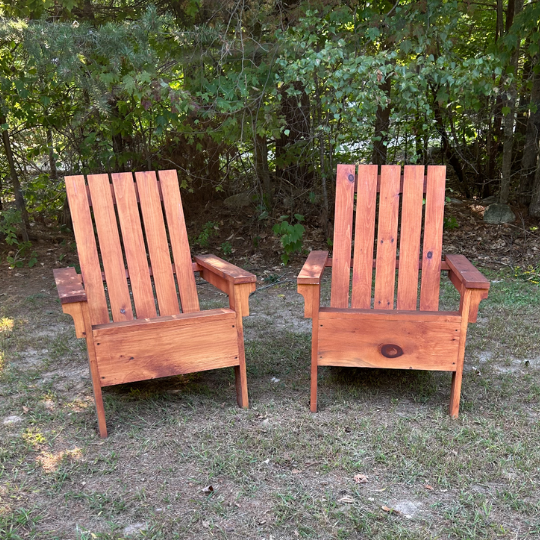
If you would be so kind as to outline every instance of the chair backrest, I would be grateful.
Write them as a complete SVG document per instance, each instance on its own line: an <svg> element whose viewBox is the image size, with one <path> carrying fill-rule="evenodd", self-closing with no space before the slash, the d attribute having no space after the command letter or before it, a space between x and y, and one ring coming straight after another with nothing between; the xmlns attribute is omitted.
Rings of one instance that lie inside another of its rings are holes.
<svg viewBox="0 0 540 540"><path fill-rule="evenodd" d="M438 311L442 247L443 217L445 198L445 180L446 168L442 166L429 166L424 177L424 166L405 166L403 177L399 165L382 165L380 177L377 165L359 165L357 175L354 165L338 165L337 178L332 270L331 307L348 308L351 270L351 254L353 247L353 217L355 217L351 307L365 309L372 307L373 268L375 268L373 308L392 310L395 302L396 270L398 266L396 306L398 310L416 310L418 302L418 287L419 269L422 273L419 308L423 311ZM424 222L422 255L420 251L422 231L422 218ZM375 248L376 211L378 211L376 250ZM356 214L353 216L356 193ZM398 222L401 214L400 227L398 236Z"/></svg>
<svg viewBox="0 0 540 540"><path fill-rule="evenodd" d="M134 179L132 173L116 173L111 175L112 184L108 174L88 175L87 183L82 175L65 177L66 187L83 280L88 299L92 324L104 324L110 322L110 317L115 322L169 315L199 310L199 305L176 170L159 171L159 181L154 172L137 172Z"/></svg>

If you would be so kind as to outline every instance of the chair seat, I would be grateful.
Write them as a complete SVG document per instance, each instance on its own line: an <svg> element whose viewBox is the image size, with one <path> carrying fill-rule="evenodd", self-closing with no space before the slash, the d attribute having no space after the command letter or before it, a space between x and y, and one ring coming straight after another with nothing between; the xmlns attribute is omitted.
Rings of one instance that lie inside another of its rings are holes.
<svg viewBox="0 0 540 540"><path fill-rule="evenodd" d="M96 325L92 326L92 331L99 368L101 386L106 386L175 375L239 365L239 354L235 312L230 309L221 308L211 310L160 317Z"/></svg>

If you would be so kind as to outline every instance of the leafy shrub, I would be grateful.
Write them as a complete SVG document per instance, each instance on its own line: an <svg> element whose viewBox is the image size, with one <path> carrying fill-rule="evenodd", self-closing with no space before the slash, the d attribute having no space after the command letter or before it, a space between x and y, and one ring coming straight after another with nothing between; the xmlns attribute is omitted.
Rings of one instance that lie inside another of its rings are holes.
<svg viewBox="0 0 540 540"><path fill-rule="evenodd" d="M221 249L224 255L230 255L232 252L232 245L228 242L223 242L221 245Z"/></svg>
<svg viewBox="0 0 540 540"><path fill-rule="evenodd" d="M208 247L209 243L211 237L216 235L216 229L218 228L217 224L211 221L204 224L203 229L195 241L200 247Z"/></svg>
<svg viewBox="0 0 540 540"><path fill-rule="evenodd" d="M444 229L450 230L454 229L459 228L459 224L456 218L454 217L444 217L443 226Z"/></svg>
<svg viewBox="0 0 540 540"><path fill-rule="evenodd" d="M21 241L18 239L17 232L22 219L20 211L14 209L10 209L1 213L0 218L0 231L5 237L6 243L14 248L13 254L8 255L6 259L11 268L19 268L24 265L25 255L28 253L32 246L31 242L27 241ZM37 262L37 253L33 250L27 263L29 267L33 267Z"/></svg>
<svg viewBox="0 0 540 540"><path fill-rule="evenodd" d="M294 217L298 223L294 224L290 224L287 220L288 216L281 216L279 222L274 225L273 232L280 237L281 242L284 252L281 257L284 264L288 264L291 255L295 252L300 252L303 244L303 235L305 231L304 226L299 223L305 219L301 214L295 214Z"/></svg>

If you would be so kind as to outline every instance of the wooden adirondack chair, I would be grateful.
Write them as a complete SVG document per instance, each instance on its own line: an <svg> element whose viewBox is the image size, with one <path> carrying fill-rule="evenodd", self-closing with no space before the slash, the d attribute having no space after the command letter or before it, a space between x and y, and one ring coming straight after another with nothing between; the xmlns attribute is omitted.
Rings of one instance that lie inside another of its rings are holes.
<svg viewBox="0 0 540 540"><path fill-rule="evenodd" d="M479 302L487 297L490 283L463 255L448 255L442 260L443 215L445 200L445 166L428 166L426 178L423 166L405 166L402 178L400 166L382 166L379 177L377 165L359 165L357 176L354 165L338 165L333 250L333 259L329 259L326 251L312 251L297 279L299 292L305 298L305 317L312 318L311 411L317 411L317 366L339 366L452 371L450 416L458 417L467 329L469 322L476 322ZM459 311L451 312L438 311L441 270L445 270L461 296ZM330 308L320 307L320 283L324 268L332 266L331 303ZM351 260L355 195L356 207L354 254ZM378 222L376 257L374 261L375 218L378 207ZM423 246L421 257L420 252L424 192L425 200ZM418 279L421 270L420 298L418 307ZM374 299L372 304L373 267L375 271ZM352 270L351 308L349 302L351 266ZM398 236L398 217L401 208L401 227ZM396 307L395 300L396 269L398 274Z"/></svg>
<svg viewBox="0 0 540 540"><path fill-rule="evenodd" d="M191 260L177 175L175 171L159 171L159 181L154 172L135 173L135 182L132 173L111 174L112 184L107 174L89 175L86 184L84 176L69 176L65 179L82 275L78 275L73 268L55 270L54 274L63 311L73 317L77 337L86 339L100 435L106 437L107 433L101 388L107 386L231 366L235 369L238 406L248 408L248 398L242 317L249 315L248 296L255 289L256 276L212 255L203 255ZM230 308L200 311L194 272L228 295ZM97 231L97 243L94 233L94 224Z"/></svg>

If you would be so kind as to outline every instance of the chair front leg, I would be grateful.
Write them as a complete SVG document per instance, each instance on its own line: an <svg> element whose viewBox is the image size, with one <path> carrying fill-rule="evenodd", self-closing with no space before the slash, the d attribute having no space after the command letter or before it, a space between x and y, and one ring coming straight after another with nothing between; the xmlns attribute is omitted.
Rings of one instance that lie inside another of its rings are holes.
<svg viewBox="0 0 540 540"><path fill-rule="evenodd" d="M234 309L236 313L236 323L239 359L239 365L234 367L237 398L238 405L242 408L249 408L249 403L247 381L247 376L243 327L243 317L249 315L249 296L255 289L255 283L247 283L243 284L234 285L229 296L229 302L231 309Z"/></svg>
<svg viewBox="0 0 540 540"><path fill-rule="evenodd" d="M63 311L73 317L77 337L86 339L89 366L92 383L100 437L107 438L107 431L104 407L102 395L102 391L93 338L91 321L88 304L87 302L76 302L62 305Z"/></svg>
<svg viewBox="0 0 540 540"><path fill-rule="evenodd" d="M311 355L311 375L310 408L311 412L316 413L318 408L318 340L319 318L320 296L320 284L311 284L305 285L298 285L298 293L304 297L305 305L304 318L312 318L312 332Z"/></svg>

